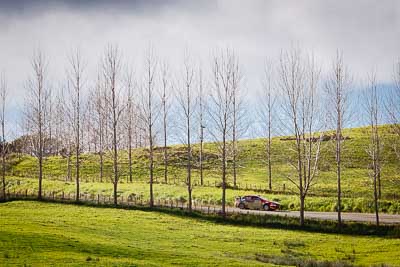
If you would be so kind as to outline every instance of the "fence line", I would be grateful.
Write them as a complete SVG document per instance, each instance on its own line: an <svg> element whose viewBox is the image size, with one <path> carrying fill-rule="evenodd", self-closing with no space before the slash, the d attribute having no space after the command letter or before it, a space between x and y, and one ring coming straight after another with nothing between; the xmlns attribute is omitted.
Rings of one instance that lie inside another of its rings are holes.
<svg viewBox="0 0 400 267"><path fill-rule="evenodd" d="M76 193L66 193L63 191L59 192L53 191L42 191L42 200L46 200L67 203L76 203ZM114 205L113 197L99 194L80 194L80 202L88 204L101 206L108 205ZM35 190L15 190L7 190L6 195L6 200L38 200L38 192ZM120 196L117 202L118 207L150 207L149 200L145 200L142 198ZM188 211L188 203L184 201L169 199L156 199L153 206L158 207L174 209L179 209ZM218 214L222 211L220 205L211 204L207 204L202 201L194 200L192 203L192 209L206 214ZM227 214L243 214L233 210L233 207L227 206L226 208Z"/></svg>
<svg viewBox="0 0 400 267"><path fill-rule="evenodd" d="M235 188L231 183L227 183L227 188L234 190L250 191L267 194L286 195L299 195L288 188L284 182L279 189L269 190L266 185L264 186L260 184L244 183L238 182ZM176 177L170 178L166 184L163 178L156 177L153 183L156 184L161 184L174 185L185 186L186 182L180 179L176 179ZM192 185L194 187L203 187L220 188L222 184L216 180L212 181L206 180L201 186L200 181L194 181ZM337 192L319 192L313 193L311 192L307 195L317 197L337 197ZM365 198L365 193L342 192L342 198ZM383 200L400 200L400 193L385 193L381 196ZM91 183L92 182L96 182L100 183L97 178L93 177L86 177L81 177L81 182ZM53 180L66 181L65 179L59 179L62 177L56 176L46 176L45 179ZM122 181L125 183L145 182L147 181L141 180L134 180L130 182L126 176L126 181ZM103 177L102 183L109 183L108 177ZM21 178L26 177L33 178L32 174L22 176L16 176ZM66 182L72 182L71 180Z"/></svg>

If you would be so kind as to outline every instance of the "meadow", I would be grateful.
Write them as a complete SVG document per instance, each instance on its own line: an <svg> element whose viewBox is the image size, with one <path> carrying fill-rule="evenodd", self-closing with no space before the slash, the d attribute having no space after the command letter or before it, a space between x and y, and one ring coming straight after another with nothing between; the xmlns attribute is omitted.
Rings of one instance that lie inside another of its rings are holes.
<svg viewBox="0 0 400 267"><path fill-rule="evenodd" d="M58 265L80 266L85 265L112 266L241 266L274 266L279 265L328 266L377 265L386 264L395 266L400 265L400 239L382 237L339 235L335 234L313 233L297 230L286 230L247 226L238 226L212 222L200 219L181 216L154 211L129 210L26 201L13 201L0 204L0 261L2 266L27 265L31 266Z"/></svg>

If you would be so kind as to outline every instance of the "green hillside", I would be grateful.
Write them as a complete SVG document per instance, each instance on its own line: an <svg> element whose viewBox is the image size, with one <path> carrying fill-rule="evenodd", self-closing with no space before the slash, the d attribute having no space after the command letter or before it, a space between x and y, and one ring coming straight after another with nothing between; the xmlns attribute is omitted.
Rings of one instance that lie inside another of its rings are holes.
<svg viewBox="0 0 400 267"><path fill-rule="evenodd" d="M239 142L240 155L239 156L238 189L228 189L228 200L231 204L235 196L250 193L262 194L270 198L280 201L285 209L298 210L298 203L294 187L286 177L293 173L293 168L288 164L288 160L292 154L291 141L283 141L277 136L273 141L272 153L273 175L273 192L264 191L267 187L267 178L265 158L265 139L243 140ZM342 187L344 198L344 211L372 212L372 181L369 177L368 172L369 160L366 151L369 141L368 128L346 129L344 135L350 138L344 141ZM392 134L389 126L381 126L381 135L383 139L382 190L381 211L393 213L400 213L400 164L394 153L392 145L396 137ZM334 143L330 141L325 141L322 148L322 159L319 166L319 171L316 185L311 190L306 205L306 210L335 211L336 180L334 156ZM185 156L184 146L171 146L168 150L170 160L168 185L163 183L162 151L159 147L156 151L156 178L155 195L156 199L176 199L185 201L187 196L184 182L186 177ZM193 169L194 185L193 194L194 200L208 203L220 203L220 188L219 161L216 145L208 142L205 146L205 186L200 186L198 166ZM128 182L127 151L120 151L120 161L121 179L119 189L120 196L135 196L148 199L148 165L146 149L134 149L134 183ZM81 166L82 192L88 194L111 195L112 191L110 180L112 169L111 157L107 157L105 165L105 176L103 182L99 182L99 155L88 153L81 156ZM36 159L26 155L21 157L13 156L8 178L10 182L9 190L35 190L37 186L37 175ZM74 193L74 181L66 181L67 165L67 159L60 156L46 158L44 165L45 178L44 183L44 190L70 193ZM198 147L194 147L194 156L198 158ZM230 186L233 186L231 173L228 178Z"/></svg>

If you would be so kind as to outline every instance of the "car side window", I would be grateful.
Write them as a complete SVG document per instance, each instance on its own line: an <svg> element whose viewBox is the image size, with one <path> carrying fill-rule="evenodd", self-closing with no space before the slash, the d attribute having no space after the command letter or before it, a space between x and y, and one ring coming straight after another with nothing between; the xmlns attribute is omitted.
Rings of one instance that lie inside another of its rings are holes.
<svg viewBox="0 0 400 267"><path fill-rule="evenodd" d="M259 199L259 197L253 196L252 199L254 201L258 201Z"/></svg>
<svg viewBox="0 0 400 267"><path fill-rule="evenodd" d="M253 202L252 197L248 196L246 198L245 196L245 201L250 202L252 202L252 200Z"/></svg>

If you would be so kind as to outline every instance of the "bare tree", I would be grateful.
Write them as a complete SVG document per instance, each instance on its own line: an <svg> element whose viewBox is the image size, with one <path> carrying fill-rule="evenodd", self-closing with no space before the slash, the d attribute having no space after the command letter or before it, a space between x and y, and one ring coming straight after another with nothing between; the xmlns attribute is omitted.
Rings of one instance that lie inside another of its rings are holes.
<svg viewBox="0 0 400 267"><path fill-rule="evenodd" d="M141 109L140 115L143 123L146 129L146 139L149 149L149 178L150 200L150 207L154 207L154 195L153 191L154 171L154 144L156 131L155 130L155 125L156 119L158 112L156 109L155 98L155 78L157 65L157 61L152 48L148 48L147 54L145 62L145 73L144 82L142 90L142 94Z"/></svg>
<svg viewBox="0 0 400 267"><path fill-rule="evenodd" d="M49 155L53 155L53 150L54 142L53 140L54 136L53 131L54 113L54 103L52 97L52 92L50 89L48 93L49 94L48 99L48 111L46 115L47 117L46 121L47 123L46 127L48 130L48 136L47 141L48 143L47 148L47 152Z"/></svg>
<svg viewBox="0 0 400 267"><path fill-rule="evenodd" d="M325 85L325 92L326 90L328 117L333 125L336 127L335 142L336 147L335 152L337 183L337 208L339 228L342 224L341 211L341 197L342 193L341 190L342 156L342 148L344 139L343 137L342 130L345 126L347 114L349 109L348 106L348 96L350 88L351 79L343 62L343 55L338 51L330 73L330 75Z"/></svg>
<svg viewBox="0 0 400 267"><path fill-rule="evenodd" d="M106 140L105 134L107 125L107 116L106 97L106 93L104 83L100 75L98 75L96 83L93 89L90 94L90 104L92 108L91 118L93 130L95 137L96 148L95 150L99 157L99 178L100 182L103 182L104 172L104 152L105 148Z"/></svg>
<svg viewBox="0 0 400 267"><path fill-rule="evenodd" d="M276 100L276 92L274 92L273 75L273 71L272 64L266 61L264 69L264 77L262 87L263 92L262 93L263 96L262 101L262 109L260 113L263 126L264 126L266 134L266 149L268 181L268 186L269 190L272 190L272 165L271 161L272 155L272 138L271 138L273 127L273 117L274 108Z"/></svg>
<svg viewBox="0 0 400 267"><path fill-rule="evenodd" d="M295 161L289 162L294 169L296 178L292 174L287 177L290 182L298 189L300 204L300 225L304 226L304 220L305 200L310 188L315 184L315 178L317 177L318 165L320 154L321 136L317 137L318 123L318 82L320 71L316 65L314 58L310 57L305 63L303 58L299 49L293 49L287 52L282 52L280 60L280 89L283 97L282 102L282 110L285 117L291 125L288 129L295 137L294 149L295 153Z"/></svg>
<svg viewBox="0 0 400 267"><path fill-rule="evenodd" d="M7 100L7 82L4 74L3 72L0 76L0 113L1 135L1 148L2 170L2 199L6 200L6 157L8 148L7 145L5 137L5 116Z"/></svg>
<svg viewBox="0 0 400 267"><path fill-rule="evenodd" d="M75 160L75 174L76 192L75 199L78 203L80 199L80 158L81 150L82 118L82 85L84 70L84 65L80 51L77 49L70 54L69 59L69 69L67 72L69 84L71 87L69 88L70 94L70 106L66 109L70 110L68 111L69 117L74 136Z"/></svg>
<svg viewBox="0 0 400 267"><path fill-rule="evenodd" d="M168 159L167 140L168 132L167 134L168 124L168 115L170 103L169 102L170 93L169 92L171 88L171 83L169 79L170 74L168 65L164 62L162 65L161 73L162 87L161 98L162 108L163 140L164 144L163 145L163 151L164 173L164 182L167 183L168 181Z"/></svg>
<svg viewBox="0 0 400 267"><path fill-rule="evenodd" d="M134 129L135 108L135 104L133 98L133 75L131 71L129 71L125 80L126 82L127 98L127 102L126 106L127 106L125 114L126 114L125 126L127 131L127 135L128 155L128 161L129 177L129 181L132 182L133 180L132 154L132 148Z"/></svg>
<svg viewBox="0 0 400 267"><path fill-rule="evenodd" d="M120 88L117 84L117 80L120 73L121 63L120 64L121 56L119 50L116 46L109 45L106 50L104 55L103 62L103 69L106 86L107 94L107 106L110 113L110 126L112 134L112 143L113 171L113 176L112 180L113 186L113 191L114 205L117 205L118 197L117 192L119 179L118 166L118 134L119 124L121 116L123 110L123 106L119 98L120 94Z"/></svg>
<svg viewBox="0 0 400 267"><path fill-rule="evenodd" d="M243 108L242 95L240 89L240 84L242 79L242 75L240 71L238 61L232 66L231 73L232 100L232 109L233 115L232 113L233 118L232 123L232 162L233 180L233 184L235 188L237 184L237 167L238 163L237 160L239 155L238 140L242 131L243 124L241 125L243 113Z"/></svg>
<svg viewBox="0 0 400 267"><path fill-rule="evenodd" d="M226 216L226 197L227 175L227 163L229 147L229 140L232 132L233 116L233 73L236 68L237 60L233 52L233 51L228 50L225 52L221 52L214 56L212 70L212 82L213 82L209 105L207 110L209 114L210 122L213 126L210 133L217 142L221 161L221 166L222 208L222 215Z"/></svg>
<svg viewBox="0 0 400 267"><path fill-rule="evenodd" d="M376 80L375 74L371 74L369 78L368 86L366 96L366 111L368 116L370 127L370 143L367 152L371 160L371 170L368 174L373 181L374 206L375 210L376 223L379 227L379 184L381 169L381 157L380 153L382 144L381 143L379 130L378 126L380 122L380 99L378 91L378 86Z"/></svg>
<svg viewBox="0 0 400 267"><path fill-rule="evenodd" d="M199 90L198 94L199 102L199 117L200 137L200 141L199 162L200 180L200 184L203 185L204 183L204 173L203 169L204 151L203 153L204 147L204 127L205 129L204 120L204 101L203 80L202 71L203 70L199 69Z"/></svg>
<svg viewBox="0 0 400 267"><path fill-rule="evenodd" d="M62 156L67 158L66 174L65 181L72 181L72 163L71 165L73 150L74 136L73 131L71 125L71 117L68 116L71 114L69 106L66 104L71 104L66 102L66 97L64 94L64 90L59 90L57 96L56 94L55 107L56 111L55 112L56 123L55 133L57 141L57 149ZM68 84L65 88L69 88ZM67 80L67 85L69 82Z"/></svg>
<svg viewBox="0 0 400 267"><path fill-rule="evenodd" d="M45 155L45 142L47 133L46 125L47 127L47 119L49 91L46 85L46 78L47 62L45 57L41 50L37 50L34 54L31 62L33 70L33 77L28 80L27 87L28 91L26 97L24 117L25 119L26 125L32 144L32 153L38 160L38 199L42 199L43 162Z"/></svg>
<svg viewBox="0 0 400 267"><path fill-rule="evenodd" d="M59 155L64 152L63 149L64 149L63 144L63 140L68 137L64 135L63 130L65 114L64 113L64 100L61 95L60 91L59 89L55 97L54 106L54 133L55 145L54 149L56 155Z"/></svg>
<svg viewBox="0 0 400 267"><path fill-rule="evenodd" d="M191 62L186 51L185 55L183 76L182 81L182 85L178 94L178 102L181 108L183 116L182 122L184 122L184 126L183 128L186 136L183 142L185 144L187 157L186 159L187 175L186 182L188 193L188 207L190 212L192 209L192 146L191 142L192 136L192 121L195 109L196 100L193 93L194 73L193 67L191 66Z"/></svg>

